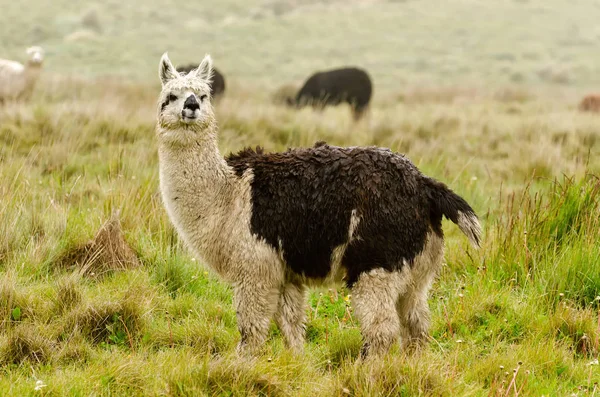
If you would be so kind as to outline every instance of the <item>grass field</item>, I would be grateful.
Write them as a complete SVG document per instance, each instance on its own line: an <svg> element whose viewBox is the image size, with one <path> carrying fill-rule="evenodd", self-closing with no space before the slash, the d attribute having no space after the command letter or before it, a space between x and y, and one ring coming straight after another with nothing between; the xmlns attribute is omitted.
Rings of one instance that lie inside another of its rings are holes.
<svg viewBox="0 0 600 397"><path fill-rule="evenodd" d="M600 83L598 5L594 2L501 1L496 3L454 0L442 3L375 1L318 2L270 1L222 1L215 5L176 4L134 6L131 2L79 3L59 1L39 3L25 16L17 2L4 5L0 18L0 55L19 60L24 47L39 43L48 50L45 74L30 101L0 105L0 395L158 395L383 396L410 395L485 396L598 395L600 328L600 116L576 111L577 98ZM483 248L475 252L454 224L444 221L447 238L446 262L429 300L432 311L431 339L424 350L408 355L396 346L384 360L366 364L357 362L361 341L349 291L339 286L311 291L305 354L296 357L286 350L274 325L264 352L254 359L238 357L234 351L238 339L231 289L188 254L169 223L158 192L158 172L154 126L159 83L156 71L160 54L167 49L174 60L190 61L192 45L198 59L208 51L232 83L216 110L223 153L260 143L269 151L313 144L317 139L340 145L381 145L406 154L427 174L447 183L477 209L484 226ZM347 108L297 112L270 104L269 93L282 83L297 81L315 69L342 63L363 64L374 75L376 98L368 119L354 126Z"/></svg>

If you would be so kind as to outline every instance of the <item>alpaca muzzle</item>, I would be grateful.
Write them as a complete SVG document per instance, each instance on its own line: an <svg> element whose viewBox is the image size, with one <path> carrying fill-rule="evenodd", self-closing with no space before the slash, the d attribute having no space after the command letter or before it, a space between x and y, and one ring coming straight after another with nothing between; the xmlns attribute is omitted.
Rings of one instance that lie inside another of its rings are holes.
<svg viewBox="0 0 600 397"><path fill-rule="evenodd" d="M191 120L196 119L198 115L197 113L200 109L200 105L196 99L195 95L191 95L185 100L183 109L181 114L184 120Z"/></svg>

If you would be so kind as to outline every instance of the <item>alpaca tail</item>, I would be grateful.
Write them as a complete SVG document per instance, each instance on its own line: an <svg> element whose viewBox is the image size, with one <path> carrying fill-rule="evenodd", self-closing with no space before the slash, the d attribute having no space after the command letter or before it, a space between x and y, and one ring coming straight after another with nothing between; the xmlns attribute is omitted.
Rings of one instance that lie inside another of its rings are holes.
<svg viewBox="0 0 600 397"><path fill-rule="evenodd" d="M462 232L466 235L471 243L475 248L479 248L481 239L482 229L478 218L476 214L469 204L461 197L455 193L444 184L431 178L426 177L425 182L428 189L428 195L435 211L449 219L459 227Z"/></svg>

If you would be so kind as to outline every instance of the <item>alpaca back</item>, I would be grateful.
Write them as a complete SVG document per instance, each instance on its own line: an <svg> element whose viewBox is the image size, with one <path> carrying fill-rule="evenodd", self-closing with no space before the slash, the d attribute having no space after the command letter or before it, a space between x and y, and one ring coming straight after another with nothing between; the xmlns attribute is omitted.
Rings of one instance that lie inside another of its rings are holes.
<svg viewBox="0 0 600 397"><path fill-rule="evenodd" d="M348 244L342 263L348 274L348 284L352 285L362 272L379 267L394 270L413 260L422 249L428 233L432 230L441 235L441 213L434 219L430 218L432 211L428 193L421 185L423 176L407 158L382 148L343 148L321 145L314 148L289 150L282 153L265 154L262 150L247 149L225 159L238 175L249 171L253 173L251 230L281 252L286 263L294 272L315 279L325 278L332 270L332 256L336 247Z"/></svg>

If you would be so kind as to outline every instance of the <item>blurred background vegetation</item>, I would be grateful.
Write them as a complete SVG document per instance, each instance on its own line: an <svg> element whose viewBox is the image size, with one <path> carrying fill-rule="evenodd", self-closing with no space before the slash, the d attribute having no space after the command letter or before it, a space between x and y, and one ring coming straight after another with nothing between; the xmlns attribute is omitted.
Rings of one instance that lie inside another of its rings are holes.
<svg viewBox="0 0 600 397"><path fill-rule="evenodd" d="M24 48L34 44L42 45L47 51L46 67L49 71L87 76L118 75L143 81L155 76L156 59L167 49L178 63L197 61L208 51L228 77L258 87L277 85L289 81L301 80L315 70L350 64L362 65L372 74L377 91L399 90L408 85L499 85L510 83L533 85L543 84L585 87L600 83L600 56L598 52L600 3L594 1L542 0L503 0L491 2L472 0L427 1L397 0L231 0L187 2L169 0L158 2L102 1L34 0L25 5L16 1L4 1L0 15L0 53L5 58L20 59Z"/></svg>

